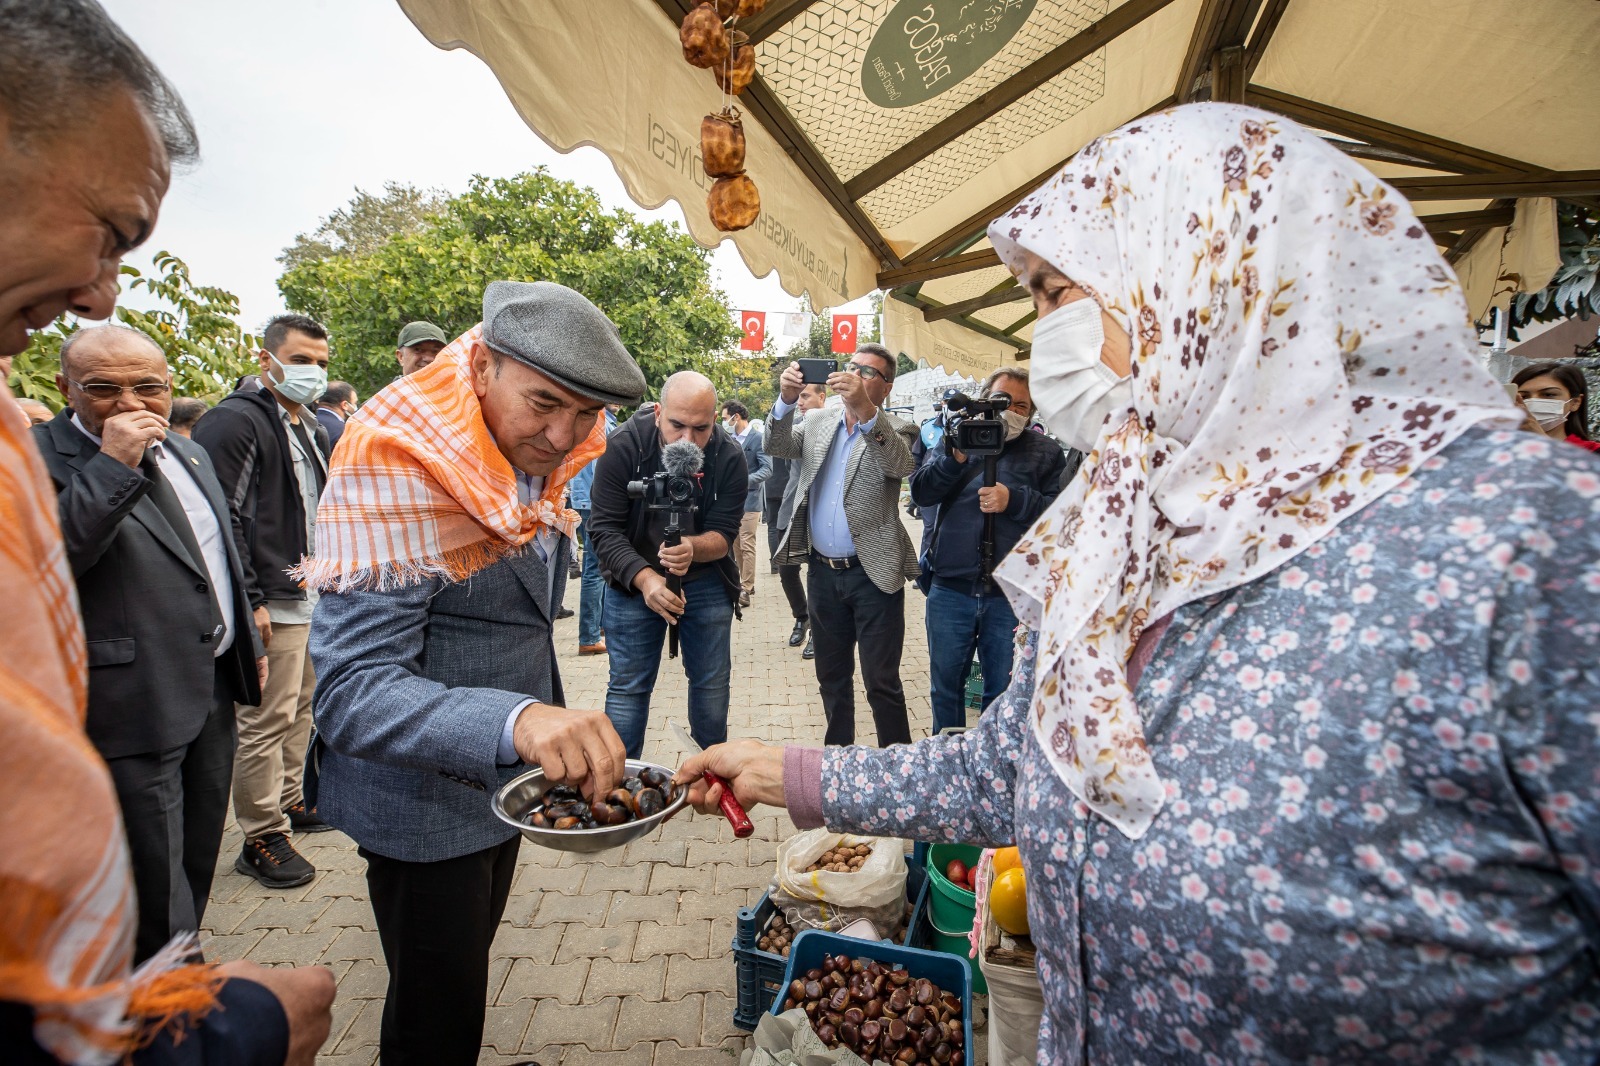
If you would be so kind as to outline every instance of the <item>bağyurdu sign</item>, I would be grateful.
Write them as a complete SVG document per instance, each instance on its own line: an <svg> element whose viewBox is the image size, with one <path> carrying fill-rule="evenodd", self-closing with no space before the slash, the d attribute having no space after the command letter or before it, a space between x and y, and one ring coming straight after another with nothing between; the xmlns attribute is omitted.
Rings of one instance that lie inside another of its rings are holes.
<svg viewBox="0 0 1600 1066"><path fill-rule="evenodd" d="M926 102L967 78L997 53L1016 35L1033 11L1036 0L899 0L876 32L865 53L861 73L861 85L868 99L883 108L899 108Z"/></svg>

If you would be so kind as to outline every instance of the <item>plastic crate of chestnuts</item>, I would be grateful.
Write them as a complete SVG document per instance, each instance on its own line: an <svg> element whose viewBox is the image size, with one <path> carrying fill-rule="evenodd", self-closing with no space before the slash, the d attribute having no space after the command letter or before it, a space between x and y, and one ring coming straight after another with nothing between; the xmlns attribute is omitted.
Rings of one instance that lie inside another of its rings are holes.
<svg viewBox="0 0 1600 1066"><path fill-rule="evenodd" d="M740 1028L751 1031L775 1001L795 940L803 930L790 926L771 900L770 894L765 894L756 906L738 910L733 945L736 970L736 1000L733 1021ZM904 922L895 929L883 931L887 942L921 947L925 938L919 917L926 909L926 874L922 863L913 863L908 855L906 888L907 902ZM858 943L854 938L843 938L852 943Z"/></svg>
<svg viewBox="0 0 1600 1066"><path fill-rule="evenodd" d="M847 1048L868 1063L882 1061L909 1066L967 1066L973 1049L971 971L969 962L956 956L877 941L867 941L809 929L796 938L783 979L782 995L769 1010L775 1016L802 1010L814 1035L827 1048Z"/></svg>

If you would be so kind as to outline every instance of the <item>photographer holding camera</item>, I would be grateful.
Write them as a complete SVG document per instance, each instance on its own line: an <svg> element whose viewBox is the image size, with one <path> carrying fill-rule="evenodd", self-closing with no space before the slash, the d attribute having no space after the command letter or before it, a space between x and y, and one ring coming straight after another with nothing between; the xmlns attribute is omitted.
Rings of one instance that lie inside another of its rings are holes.
<svg viewBox="0 0 1600 1066"><path fill-rule="evenodd" d="M744 515L748 470L741 445L718 425L715 388L705 376L685 370L666 379L659 404L646 406L611 435L597 464L591 493L590 542L609 588L603 611L610 670L605 712L621 736L630 759L642 754L652 692L660 669L662 643L670 625L681 646L687 679L689 729L703 747L725 741L729 700L731 627L740 586L738 572L730 555Z"/></svg>
<svg viewBox="0 0 1600 1066"><path fill-rule="evenodd" d="M1058 495L1067 459L1061 447L1043 434L1027 430L1033 412L1026 369L1009 367L992 372L976 400L957 395L947 397L946 429L942 441L926 450L918 440L919 466L910 477L910 494L928 524L919 585L927 595L926 625L929 648L934 730L966 725L964 694L975 646L983 673L985 708L1008 687L1012 671L1013 632L1018 622L1003 592L989 580L990 573ZM985 466L992 459L996 483L985 488Z"/></svg>

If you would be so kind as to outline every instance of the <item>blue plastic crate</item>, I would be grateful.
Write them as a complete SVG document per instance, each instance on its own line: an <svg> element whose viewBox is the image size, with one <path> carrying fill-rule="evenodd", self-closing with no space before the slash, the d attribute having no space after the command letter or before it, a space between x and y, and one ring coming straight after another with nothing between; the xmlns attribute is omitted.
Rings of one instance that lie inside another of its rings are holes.
<svg viewBox="0 0 1600 1066"><path fill-rule="evenodd" d="M874 960L888 966L903 966L913 978L927 978L944 990L956 993L962 1004L964 1049L967 1062L973 1061L974 1051L972 1024L972 990L971 967L967 960L952 955L877 941L864 941L818 930L806 930L793 941L787 968L780 979L782 987L787 987L797 975L820 966L824 955L844 954L850 957ZM783 1000L776 1000L768 1012L776 1016L783 1012Z"/></svg>
<svg viewBox="0 0 1600 1066"><path fill-rule="evenodd" d="M737 914L735 933L731 946L734 952L736 972L736 1000L733 1020L735 1025L746 1030L753 1030L761 1015L767 1012L776 996L788 960L776 953L764 951L757 947L761 933L776 910L768 894L764 894L756 907L740 909ZM913 909L901 942L910 943L918 927L917 914L926 910L927 882L924 864L907 855L907 898ZM844 938L853 943L863 943L855 938Z"/></svg>

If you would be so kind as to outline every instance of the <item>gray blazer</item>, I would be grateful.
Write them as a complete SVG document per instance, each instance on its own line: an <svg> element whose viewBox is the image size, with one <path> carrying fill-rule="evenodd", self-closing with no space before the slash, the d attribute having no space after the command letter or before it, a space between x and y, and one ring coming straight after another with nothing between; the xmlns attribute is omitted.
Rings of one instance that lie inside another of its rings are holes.
<svg viewBox="0 0 1600 1066"><path fill-rule="evenodd" d="M760 512L763 508L763 484L773 475L773 464L763 446L763 433L752 425L741 445L746 462L748 475L747 483L748 487L744 507L745 512Z"/></svg>
<svg viewBox="0 0 1600 1066"><path fill-rule="evenodd" d="M456 584L438 579L390 591L324 592L315 609L310 642L317 676L313 713L319 736L313 753L320 775L316 804L322 817L371 851L403 861L426 862L458 857L502 843L516 833L492 816L489 797L495 788L526 767L497 765L498 744L509 713L527 697L561 706L564 700L551 637L553 605L559 604L567 572L568 541L561 537L548 569L531 547Z"/></svg>
<svg viewBox="0 0 1600 1066"><path fill-rule="evenodd" d="M916 467L911 450L918 429L913 425L881 410L871 432L857 439L847 460L844 496L845 517L861 565L872 582L885 593L893 593L918 573L917 554L900 520L899 499L901 483ZM842 408L826 408L812 412L797 425L793 409L782 419L768 419L767 452L774 457L799 459L799 466L790 472L796 502L786 533L777 550L779 564L799 564L809 560L809 490L844 422Z"/></svg>

